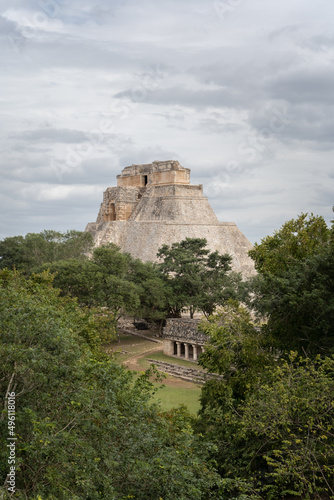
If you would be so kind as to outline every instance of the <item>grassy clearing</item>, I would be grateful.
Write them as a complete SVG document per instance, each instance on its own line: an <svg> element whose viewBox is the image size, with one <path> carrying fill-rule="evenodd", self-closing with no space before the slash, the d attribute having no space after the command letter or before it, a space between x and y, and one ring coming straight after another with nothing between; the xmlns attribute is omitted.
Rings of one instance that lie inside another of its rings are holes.
<svg viewBox="0 0 334 500"><path fill-rule="evenodd" d="M127 334L120 335L120 343L106 346L106 351L115 355L117 362L122 364L126 363L130 363L129 368L139 371L144 371L150 367L150 364L146 358L172 363L181 366L191 367L202 371L201 367L192 362L164 355L162 352L162 344L158 344L145 339ZM162 408L166 410L185 404L191 413L197 413L200 407L199 398L201 391L200 386L190 382L186 381L167 375L163 382L164 387L158 390L153 397L153 401L160 401ZM162 385L156 382L156 388ZM161 350L149 352L157 348Z"/></svg>
<svg viewBox="0 0 334 500"><path fill-rule="evenodd" d="M145 339L127 334L120 336L120 342L116 344L111 344L105 347L108 353L114 353L118 362L123 363L128 360L132 357L138 355L143 354L148 350L153 349L157 344Z"/></svg>
<svg viewBox="0 0 334 500"><path fill-rule="evenodd" d="M197 413L200 408L200 404L199 399L201 392L201 388L195 385L196 384L184 383L194 387L180 387L174 387L170 385L166 385L162 388L158 390L155 394L152 399L155 401L160 401L162 408L166 410L183 405L187 406L188 410L192 413Z"/></svg>

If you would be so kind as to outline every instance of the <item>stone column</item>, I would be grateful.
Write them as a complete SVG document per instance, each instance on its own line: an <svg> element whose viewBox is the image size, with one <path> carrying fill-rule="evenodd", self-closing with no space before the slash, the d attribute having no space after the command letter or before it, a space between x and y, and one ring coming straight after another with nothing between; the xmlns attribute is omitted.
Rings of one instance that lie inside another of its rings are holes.
<svg viewBox="0 0 334 500"><path fill-rule="evenodd" d="M193 344L192 347L193 345L193 361L197 361L197 345Z"/></svg>
<svg viewBox="0 0 334 500"><path fill-rule="evenodd" d="M186 343L184 343L185 351L185 359L189 359L189 345Z"/></svg>
<svg viewBox="0 0 334 500"><path fill-rule="evenodd" d="M174 354L174 345L173 341L167 340L165 339L163 342L163 353L170 356Z"/></svg>
<svg viewBox="0 0 334 500"><path fill-rule="evenodd" d="M177 346L177 356L180 357L181 357L181 342L176 342Z"/></svg>

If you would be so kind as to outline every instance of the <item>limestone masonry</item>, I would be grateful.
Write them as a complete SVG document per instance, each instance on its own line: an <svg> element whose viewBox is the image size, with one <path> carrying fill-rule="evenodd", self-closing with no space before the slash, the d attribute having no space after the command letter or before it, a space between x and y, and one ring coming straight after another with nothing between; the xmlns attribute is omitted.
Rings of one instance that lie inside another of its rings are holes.
<svg viewBox="0 0 334 500"><path fill-rule="evenodd" d="M203 332L198 331L198 327L200 320L181 318L166 318L166 324L163 330L163 353L170 356L182 357L189 360L197 361L199 354L203 353L204 346L207 341L207 337Z"/></svg>
<svg viewBox="0 0 334 500"><path fill-rule="evenodd" d="M106 189L97 219L95 223L88 223L86 230L93 234L96 247L111 242L119 246L122 250L143 261L157 261L156 254L162 245L181 241L187 237L194 238L206 238L211 251L230 254L233 259L232 268L246 276L254 274L254 265L247 252L253 247L233 222L219 222L208 201L203 195L203 185L190 185L190 170L182 167L178 161L155 161L151 164L133 165L124 168L121 174L117 176L117 187L110 187Z"/></svg>

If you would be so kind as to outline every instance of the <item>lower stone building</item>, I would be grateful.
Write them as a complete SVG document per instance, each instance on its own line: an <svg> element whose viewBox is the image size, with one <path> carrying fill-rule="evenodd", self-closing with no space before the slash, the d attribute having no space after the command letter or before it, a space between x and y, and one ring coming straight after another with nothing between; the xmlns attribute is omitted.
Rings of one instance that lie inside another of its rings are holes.
<svg viewBox="0 0 334 500"><path fill-rule="evenodd" d="M168 318L166 321L166 326L164 327L162 336L163 340L163 354L170 356L174 356L192 361L197 362L198 357L204 350L205 343L207 342L207 336L198 330L199 320L183 318Z"/></svg>

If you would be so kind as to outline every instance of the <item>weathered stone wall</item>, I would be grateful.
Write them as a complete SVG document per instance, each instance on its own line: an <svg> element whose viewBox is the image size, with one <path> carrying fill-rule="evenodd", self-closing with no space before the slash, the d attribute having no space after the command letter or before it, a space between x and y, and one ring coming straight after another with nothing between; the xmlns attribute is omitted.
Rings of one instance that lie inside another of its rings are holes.
<svg viewBox="0 0 334 500"><path fill-rule="evenodd" d="M175 160L169 160L165 161L154 161L148 164L133 164L130 166L125 167L122 171L121 175L117 176L117 178L128 176L133 176L143 174L147 175L152 173L166 171L185 170L189 172L189 169L185 169L185 168L181 166L179 162Z"/></svg>
<svg viewBox="0 0 334 500"><path fill-rule="evenodd" d="M183 223L187 224L191 223L195 224L199 222L208 224L217 223L218 221L206 197L202 196L202 186L178 185L171 185L167 186L156 186L148 187L138 202L131 215L130 220L137 221L163 221Z"/></svg>
<svg viewBox="0 0 334 500"><path fill-rule="evenodd" d="M141 196L144 189L136 187L127 188L121 187L106 188L108 189L103 193L103 199L97 219L96 223L109 222L116 220L128 220L131 215Z"/></svg>
<svg viewBox="0 0 334 500"><path fill-rule="evenodd" d="M144 187L145 185L145 179L144 175L134 175L132 176L124 176L126 177L121 176L117 176L117 186L120 187L124 188L131 187Z"/></svg>
<svg viewBox="0 0 334 500"><path fill-rule="evenodd" d="M207 336L203 333L198 331L198 327L200 320L184 318L168 318L166 321L166 325L163 329L162 337L165 339L174 340L190 343L194 343L200 345L204 345L207 340Z"/></svg>
<svg viewBox="0 0 334 500"><path fill-rule="evenodd" d="M112 242L119 246L122 250L143 261L157 261L157 253L163 244L169 244L182 241L187 237L192 238L207 238L207 245L211 252L218 251L222 254L227 253L232 256L232 268L236 271L241 272L245 278L255 274L253 261L248 256L248 251L252 249L252 245L244 236L235 224L230 222L211 224L199 222L195 223L180 223L157 219L152 221L118 221L99 223L89 223L85 230L91 232L95 241L95 247Z"/></svg>
<svg viewBox="0 0 334 500"><path fill-rule="evenodd" d="M96 247L110 243L113 243L118 246L123 250L121 251L128 252L125 249L125 240L127 221L110 221L112 222L105 221L107 222L92 223L88 223L85 230L90 232L94 238L94 246Z"/></svg>
<svg viewBox="0 0 334 500"><path fill-rule="evenodd" d="M190 170L184 168L176 161L162 161L164 162L155 161L151 164L132 165L123 169L122 174L117 176L117 185L120 187L143 187L147 185L174 184L189 184L190 180Z"/></svg>
<svg viewBox="0 0 334 500"><path fill-rule="evenodd" d="M189 180L190 180L188 172L184 169L185 170L177 170L158 172L154 172L148 176L148 185L153 185L176 184L189 184Z"/></svg>

